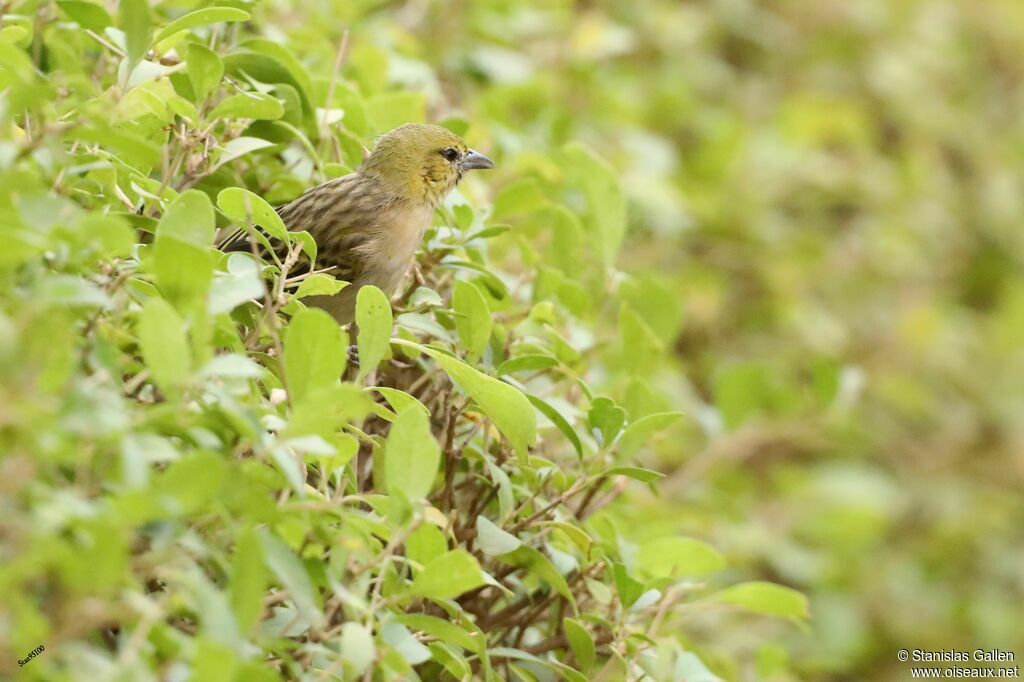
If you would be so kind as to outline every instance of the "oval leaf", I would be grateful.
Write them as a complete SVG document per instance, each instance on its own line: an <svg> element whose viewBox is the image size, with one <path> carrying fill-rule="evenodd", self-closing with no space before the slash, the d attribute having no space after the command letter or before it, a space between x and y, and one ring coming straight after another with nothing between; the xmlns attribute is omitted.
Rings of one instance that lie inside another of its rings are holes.
<svg viewBox="0 0 1024 682"><path fill-rule="evenodd" d="M204 25L223 22L237 22L246 21L250 18L250 14L240 9L228 7L210 7L191 12L173 21L158 33L154 41L158 43L178 32Z"/></svg>
<svg viewBox="0 0 1024 682"><path fill-rule="evenodd" d="M280 118L284 115L284 108L280 101L269 95L252 92L247 92L231 96L220 102L209 115L210 120L221 118L239 118L265 120L272 120Z"/></svg>
<svg viewBox="0 0 1024 682"><path fill-rule="evenodd" d="M679 412L666 412L647 415L629 424L623 433L617 445L619 456L628 457L634 454L654 435L668 427L684 415Z"/></svg>
<svg viewBox="0 0 1024 682"><path fill-rule="evenodd" d="M359 354L359 378L361 379L374 370L382 360L389 356L389 341L393 324L392 310L387 296L378 288L372 285L366 285L358 289L355 318L358 326L357 342Z"/></svg>
<svg viewBox="0 0 1024 682"><path fill-rule="evenodd" d="M356 674L362 674L373 662L376 656L376 652L374 638L367 627L354 621L349 621L342 625L340 641L342 659L351 666Z"/></svg>
<svg viewBox="0 0 1024 682"><path fill-rule="evenodd" d="M754 581L738 584L723 590L711 596L710 600L720 603L733 605L759 614L789 619L804 620L809 617L808 601L805 595L793 589L769 582Z"/></svg>
<svg viewBox="0 0 1024 682"><path fill-rule="evenodd" d="M414 580L409 589L409 594L434 599L451 599L485 584L483 573L475 557L461 548L442 555L427 564Z"/></svg>
<svg viewBox="0 0 1024 682"><path fill-rule="evenodd" d="M217 206L231 219L242 224L256 224L271 236L287 243L289 239L289 233L279 215L267 202L257 195L247 190L235 187L222 190L217 197Z"/></svg>
<svg viewBox="0 0 1024 682"><path fill-rule="evenodd" d="M220 82L223 76L224 68L222 61L218 54L203 45L193 43L188 45L186 56L186 62L187 72L198 102L203 101Z"/></svg>
<svg viewBox="0 0 1024 682"><path fill-rule="evenodd" d="M461 343L465 347L468 358L471 362L481 355L490 337L493 320L486 299L474 284L465 280L456 280L452 300L453 307L455 314L455 324Z"/></svg>
<svg viewBox="0 0 1024 682"><path fill-rule="evenodd" d="M299 613L311 624L318 625L323 622L323 617L310 576L301 560L281 539L263 530L261 537L266 566L277 576L282 586L288 591L289 596Z"/></svg>
<svg viewBox="0 0 1024 682"><path fill-rule="evenodd" d="M720 570L726 566L725 557L715 548L705 543L691 538L681 537L663 537L646 542L640 545L636 555L637 568L654 577L675 577L679 576L698 577Z"/></svg>
<svg viewBox="0 0 1024 682"><path fill-rule="evenodd" d="M285 375L293 404L301 400L312 391L336 385L347 363L347 337L330 314L318 309L306 309L295 315L286 329L283 337Z"/></svg>
<svg viewBox="0 0 1024 682"><path fill-rule="evenodd" d="M593 665L596 657L596 649L594 641L588 630L578 621L571 618L563 618L563 629L568 640L573 653L581 670L585 671Z"/></svg>
<svg viewBox="0 0 1024 682"><path fill-rule="evenodd" d="M505 531L483 516L478 516L476 523L478 545L483 553L493 556L497 556L514 551L522 545L521 541L513 535Z"/></svg>
<svg viewBox="0 0 1024 682"><path fill-rule="evenodd" d="M166 392L181 385L188 377L191 367L191 360L185 332L185 323L171 305L162 299L154 298L147 302L140 315L138 326L138 335L144 360L158 386Z"/></svg>
<svg viewBox="0 0 1024 682"><path fill-rule="evenodd" d="M580 458L583 458L583 445L578 435L570 424L557 410L542 399L537 396L530 394L526 395L531 404L554 424L565 437L570 441Z"/></svg>
<svg viewBox="0 0 1024 682"><path fill-rule="evenodd" d="M536 437L536 417L530 402L524 394L510 385L486 375L452 356L432 348L401 339L392 339L394 343L412 347L434 358L453 381L468 393L512 445L518 456L523 460L528 454L528 449Z"/></svg>
<svg viewBox="0 0 1024 682"><path fill-rule="evenodd" d="M409 501L425 498L430 491L440 463L440 448L430 429L429 417L422 411L412 407L400 411L390 429L385 446L385 476L388 493L400 492Z"/></svg>

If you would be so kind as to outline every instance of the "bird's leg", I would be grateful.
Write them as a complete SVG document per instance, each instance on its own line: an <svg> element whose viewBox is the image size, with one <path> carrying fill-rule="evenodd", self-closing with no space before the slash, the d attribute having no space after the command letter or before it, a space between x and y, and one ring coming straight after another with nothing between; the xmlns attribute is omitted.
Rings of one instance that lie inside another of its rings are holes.
<svg viewBox="0 0 1024 682"><path fill-rule="evenodd" d="M360 366L357 341L358 328L355 322L349 324L347 329L349 344L347 348L347 368L343 376L343 380L353 380L357 374Z"/></svg>

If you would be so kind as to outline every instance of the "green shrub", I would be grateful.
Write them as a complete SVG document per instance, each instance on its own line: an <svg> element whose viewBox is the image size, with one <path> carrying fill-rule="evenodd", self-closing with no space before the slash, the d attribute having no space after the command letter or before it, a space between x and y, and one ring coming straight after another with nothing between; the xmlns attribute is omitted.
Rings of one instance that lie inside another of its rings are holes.
<svg viewBox="0 0 1024 682"><path fill-rule="evenodd" d="M717 592L700 580L725 568L723 554L703 542L662 529L631 528L620 498L628 488L636 500L663 475L634 463L635 455L681 416L640 399L619 403L602 391L610 374L626 371L639 391L665 351L664 310L648 311L633 282L613 268L626 228L626 203L612 168L578 142L549 150L544 164L524 173L509 162L492 202L483 200L489 181L476 179L444 206L425 240L415 277L393 305L373 287L360 291L354 365L346 332L302 300L342 286L326 274L293 274L290 257L265 261L213 249L217 230L257 223L287 240L291 254L316 254L309 236L275 229L272 206L357 165L376 134L425 112L419 90L385 88L385 57L361 44L339 75L328 62L306 67L287 46L270 40L249 6L155 11L136 0L123 3L117 16L87 1L17 5L1 32L0 215L4 232L0 326L0 435L6 522L0 578L0 629L7 661L46 643L24 674L57 679L490 679L607 678L715 679L676 628L675 613L721 605L799 621L808 616L804 597L782 586L750 581ZM511 157L487 122L449 117L442 123Z"/></svg>

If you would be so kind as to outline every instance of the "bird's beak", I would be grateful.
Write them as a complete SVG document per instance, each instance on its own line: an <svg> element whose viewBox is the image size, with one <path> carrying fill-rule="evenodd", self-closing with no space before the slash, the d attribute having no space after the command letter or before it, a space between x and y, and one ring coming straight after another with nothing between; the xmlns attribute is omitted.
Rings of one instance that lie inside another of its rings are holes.
<svg viewBox="0 0 1024 682"><path fill-rule="evenodd" d="M477 169L491 169L495 167L494 162L482 154L474 150L470 149L466 155L461 161L459 165L461 170L465 171Z"/></svg>

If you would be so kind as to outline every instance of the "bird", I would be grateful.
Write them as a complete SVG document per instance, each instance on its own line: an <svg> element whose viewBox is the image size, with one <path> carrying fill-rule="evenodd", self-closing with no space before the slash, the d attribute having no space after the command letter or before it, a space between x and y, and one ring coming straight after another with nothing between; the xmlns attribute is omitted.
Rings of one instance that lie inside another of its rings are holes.
<svg viewBox="0 0 1024 682"><path fill-rule="evenodd" d="M317 245L316 268L330 268L331 275L350 284L336 294L308 296L302 299L305 304L325 310L342 326L354 320L356 297L361 286L374 285L390 296L405 277L426 229L431 225L434 211L468 171L494 168L494 161L472 149L454 132L438 125L407 123L382 135L356 171L316 186L275 210L290 231L308 231ZM224 252L253 250L252 236L239 229L217 245Z"/></svg>

